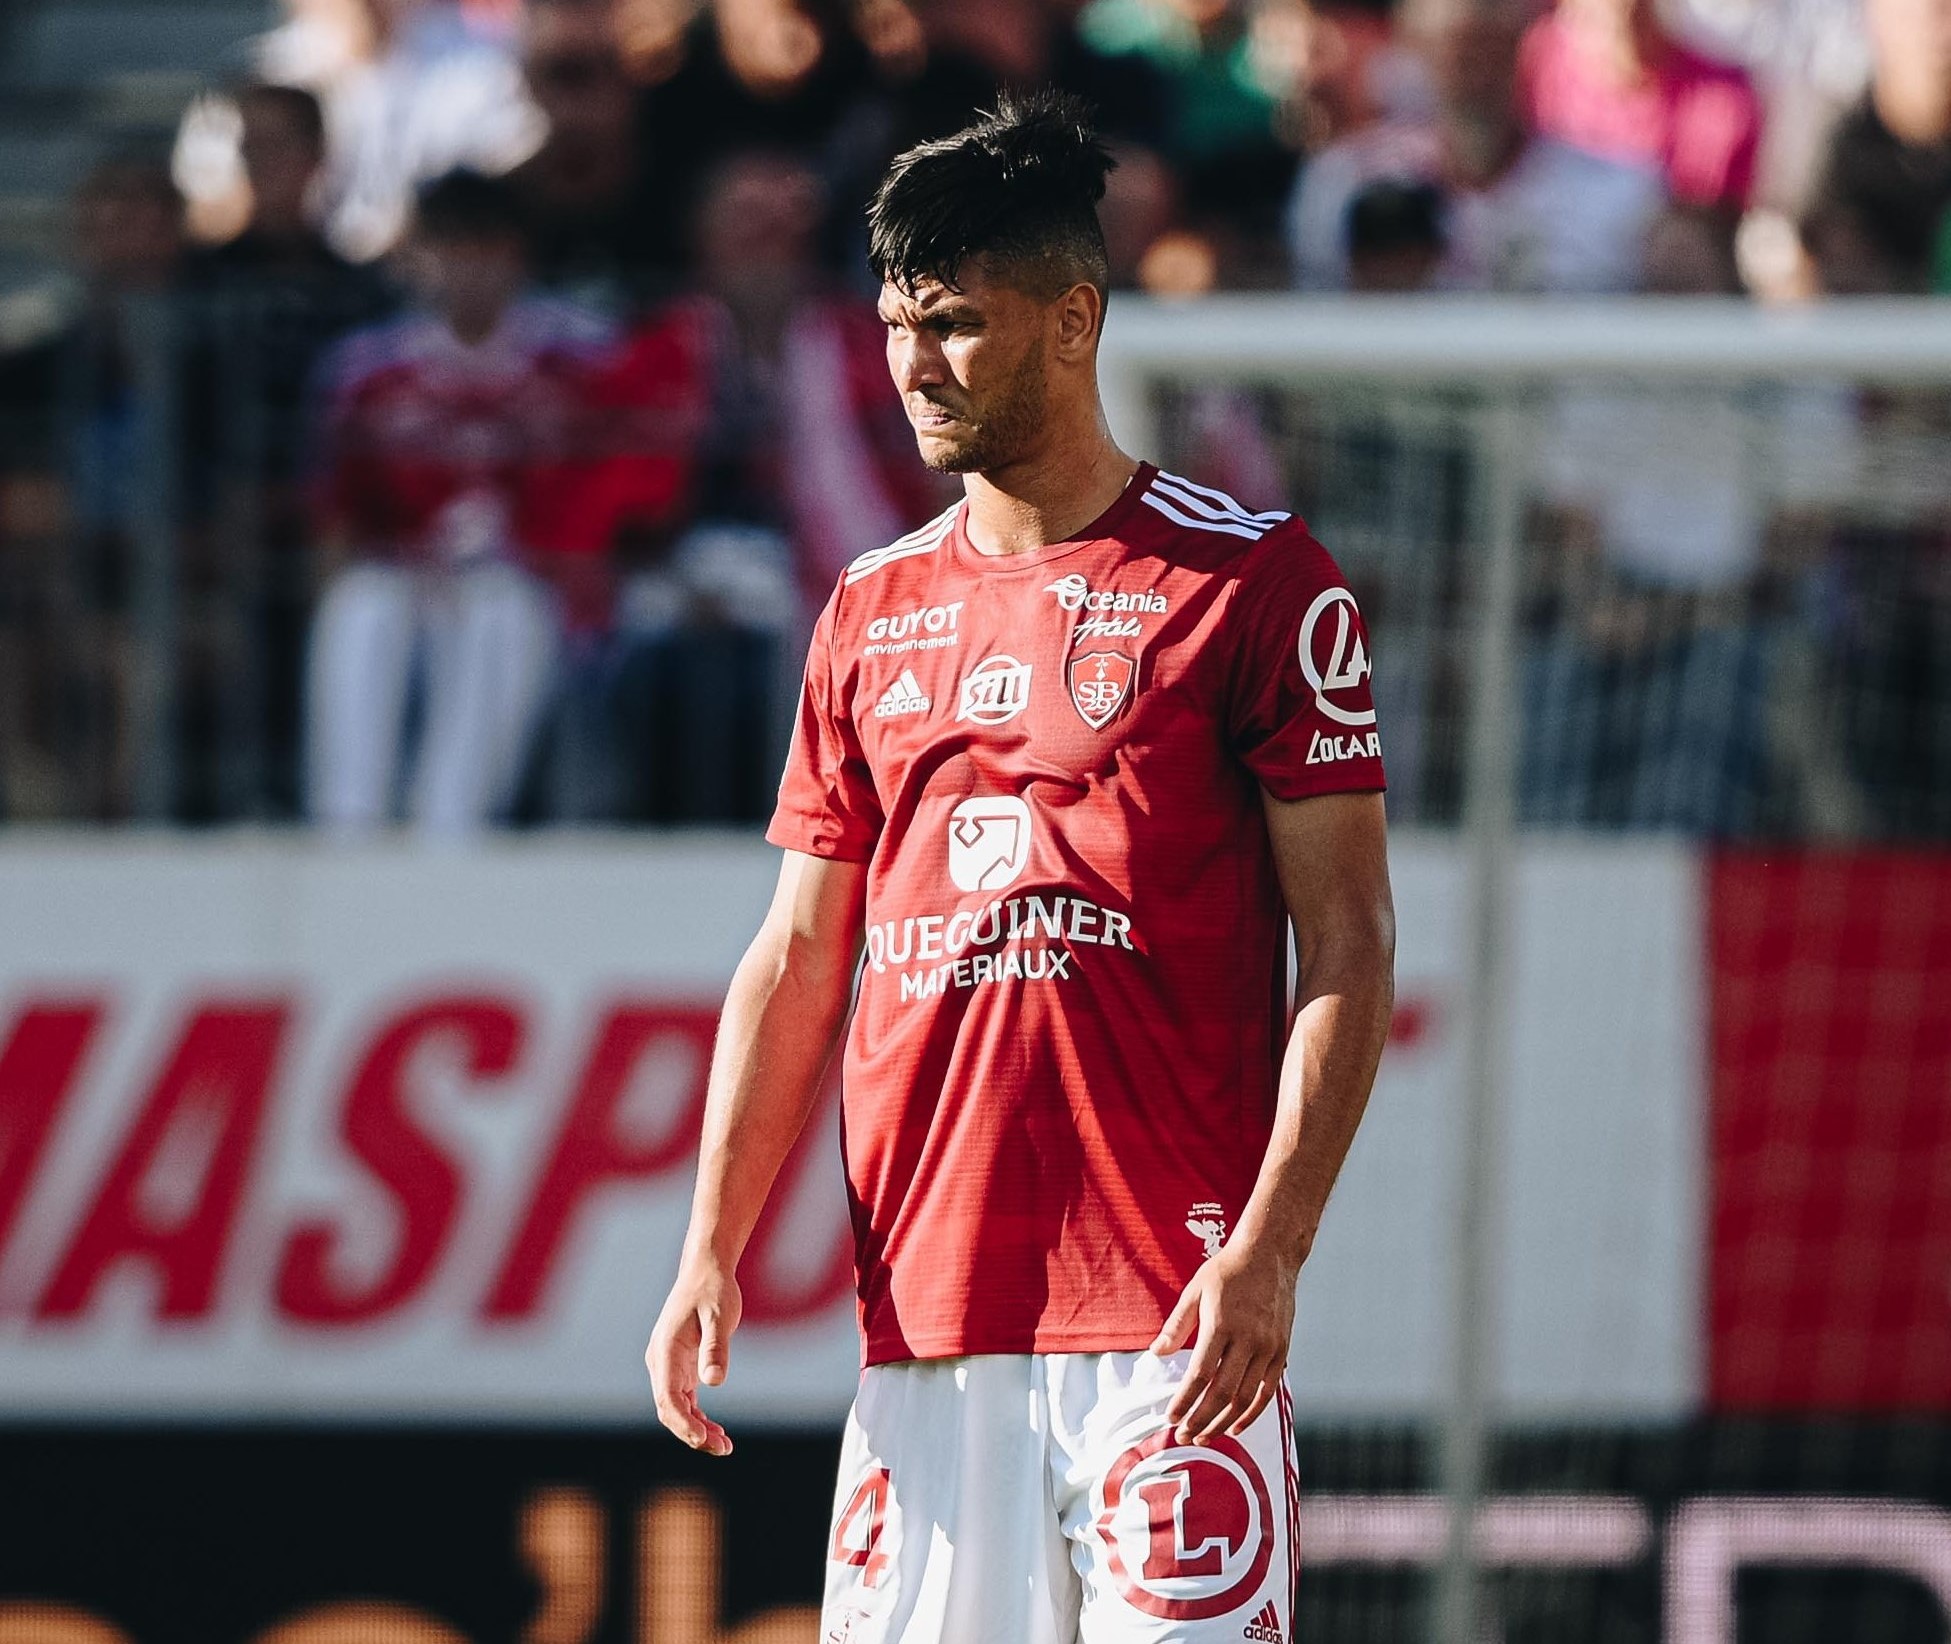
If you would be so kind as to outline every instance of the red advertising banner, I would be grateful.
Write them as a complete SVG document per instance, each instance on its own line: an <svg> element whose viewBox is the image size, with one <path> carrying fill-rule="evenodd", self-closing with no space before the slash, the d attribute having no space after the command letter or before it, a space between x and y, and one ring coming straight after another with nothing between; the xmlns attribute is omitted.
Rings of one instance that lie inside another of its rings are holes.
<svg viewBox="0 0 1951 1644"><path fill-rule="evenodd" d="M642 1349L674 1266L686 1219L718 1000L771 890L778 856L757 840L690 836L649 842L537 837L464 852L324 848L302 840L26 841L0 851L0 1418L643 1421L650 1415ZM1499 1367L1507 1408L1553 1418L1677 1415L1699 1405L1700 881L1692 851L1659 842L1528 848L1518 872ZM1380 1416L1430 1410L1446 1389L1450 1207L1462 1151L1460 1002L1469 963L1461 862L1448 842L1398 838L1393 861L1401 923L1398 1031L1304 1284L1294 1374L1301 1412ZM850 1232L831 1098L791 1159L740 1268L745 1314L715 1411L737 1426L837 1421L858 1379Z"/></svg>
<svg viewBox="0 0 1951 1644"><path fill-rule="evenodd" d="M1951 1411L1951 855L1768 853L1725 854L1711 866L1709 923L1712 1194L1708 1396L1719 1410Z"/></svg>

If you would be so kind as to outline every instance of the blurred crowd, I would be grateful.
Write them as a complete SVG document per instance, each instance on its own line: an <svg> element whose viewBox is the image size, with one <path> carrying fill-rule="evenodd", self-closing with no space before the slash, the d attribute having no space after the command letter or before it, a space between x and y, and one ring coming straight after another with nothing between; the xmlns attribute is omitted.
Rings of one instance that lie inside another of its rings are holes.
<svg viewBox="0 0 1951 1644"><path fill-rule="evenodd" d="M253 73L196 101L170 147L110 151L74 200L74 285L34 326L0 326L0 816L311 819L347 832L403 820L448 835L507 820L716 821L764 814L811 616L846 560L936 512L952 492L921 467L884 371L863 259L862 205L895 151L955 129L1006 85L1059 83L1090 100L1120 160L1102 213L1117 287L1181 299L1218 289L1747 294L1764 301L1951 288L1951 0L1474 0L287 0L288 19L255 47ZM1222 479L1254 489L1256 445L1224 398L1204 407Z"/></svg>

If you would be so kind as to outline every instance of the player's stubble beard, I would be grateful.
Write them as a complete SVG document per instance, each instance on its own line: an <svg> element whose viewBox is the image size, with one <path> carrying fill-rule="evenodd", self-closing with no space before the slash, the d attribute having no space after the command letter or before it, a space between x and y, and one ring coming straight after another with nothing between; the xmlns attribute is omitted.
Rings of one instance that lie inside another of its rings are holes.
<svg viewBox="0 0 1951 1644"><path fill-rule="evenodd" d="M917 443L923 463L936 472L961 474L988 472L1009 465L1034 444L1047 419L1047 376L1041 351L1033 347L1003 385L986 402L970 404L960 435L954 443Z"/></svg>

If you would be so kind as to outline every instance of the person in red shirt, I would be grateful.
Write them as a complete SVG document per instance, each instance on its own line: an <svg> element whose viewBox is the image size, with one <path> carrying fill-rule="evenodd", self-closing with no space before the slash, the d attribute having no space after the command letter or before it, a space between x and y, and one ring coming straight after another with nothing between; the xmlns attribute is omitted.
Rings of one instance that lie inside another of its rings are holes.
<svg viewBox="0 0 1951 1644"><path fill-rule="evenodd" d="M412 824L430 834L457 836L505 818L560 664L562 615L550 581L574 589L578 523L564 507L565 479L592 420L588 383L611 343L600 319L565 303L527 295L519 206L504 180L455 170L421 191L412 256L425 304L393 322L349 335L323 363L317 492L322 531L342 563L325 588L312 624L306 691L308 809L332 831L363 832L393 821L399 788ZM409 702L422 695L418 743L408 746Z"/></svg>
<svg viewBox="0 0 1951 1644"><path fill-rule="evenodd" d="M1287 1640L1293 1624L1297 1500L1285 1379L1298 1275L1366 1101L1391 1014L1393 927L1367 633L1340 571L1295 517L1253 508L1124 454L1109 436L1095 382L1107 269L1095 211L1110 161L1072 102L1048 94L1009 100L969 129L898 157L869 213L890 369L928 464L964 476L960 503L845 569L813 633L796 736L768 837L786 852L775 900L729 991L712 1071L694 1208L677 1278L646 1353L661 1420L689 1445L719 1455L732 1445L697 1393L724 1380L740 1310L737 1262L849 1014L842 1109L866 1368L844 1440L821 1636L860 1641ZM1291 1019L1285 960L1291 919L1302 963Z"/></svg>

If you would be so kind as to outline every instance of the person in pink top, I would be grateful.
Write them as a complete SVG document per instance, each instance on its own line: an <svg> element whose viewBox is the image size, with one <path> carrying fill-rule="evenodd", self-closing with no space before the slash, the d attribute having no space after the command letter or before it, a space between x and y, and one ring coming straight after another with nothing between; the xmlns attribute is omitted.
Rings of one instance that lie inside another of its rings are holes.
<svg viewBox="0 0 1951 1644"><path fill-rule="evenodd" d="M1518 66L1519 101L1527 124L1536 132L1610 160L1658 171L1675 202L1696 206L1744 208L1753 188L1761 125L1760 102L1743 70L1702 56L1666 35L1651 0L1558 0L1556 8L1532 25L1523 43Z"/></svg>

